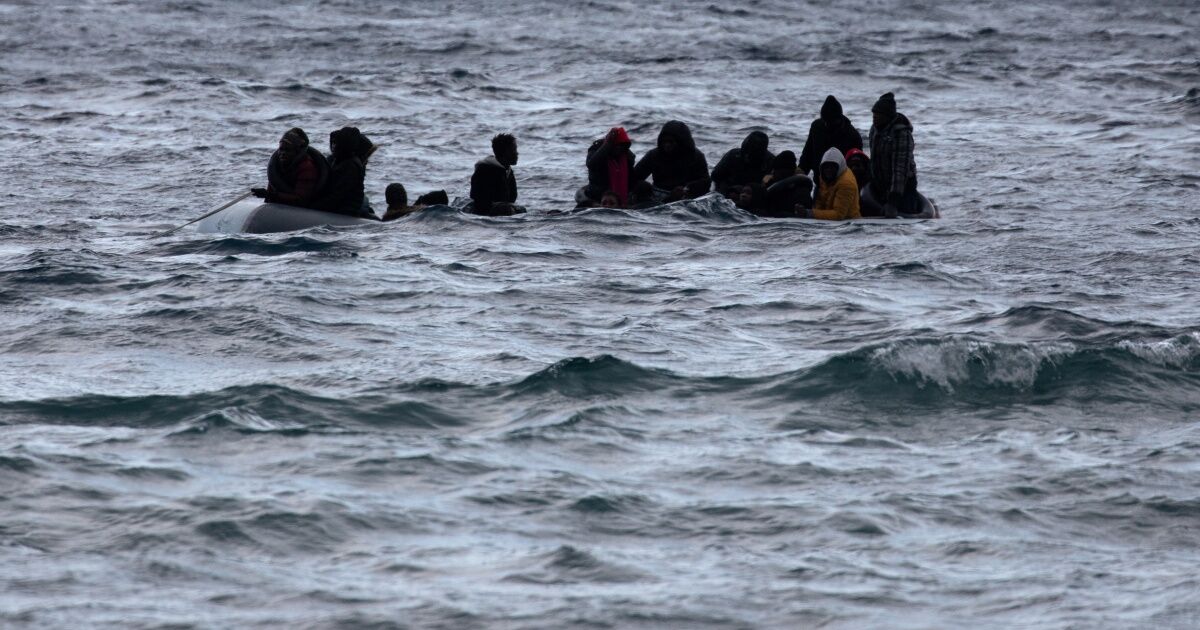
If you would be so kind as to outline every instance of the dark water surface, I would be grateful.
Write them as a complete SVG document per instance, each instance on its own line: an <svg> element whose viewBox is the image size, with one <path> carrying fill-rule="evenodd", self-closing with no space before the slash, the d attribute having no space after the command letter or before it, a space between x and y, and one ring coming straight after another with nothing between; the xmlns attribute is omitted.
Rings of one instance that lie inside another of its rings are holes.
<svg viewBox="0 0 1200 630"><path fill-rule="evenodd" d="M883 628L1196 628L1200 618L1200 299L1200 6L1194 2L892 3L636 3L599 0L585 3L179 2L0 3L0 627ZM797 150L826 93L835 92L864 131L874 97L890 89L914 122L922 189L942 206L943 221L879 226L756 220L713 198L642 213L601 210L566 216L588 143L613 124L629 128L640 156L667 118L687 120L712 164L754 127L772 133L772 148ZM278 134L298 123L324 148L327 131L354 123L384 146L371 162L367 185L378 206L387 181L464 196L471 167L496 131L513 130L522 141L518 179L529 216L494 220L437 210L384 226L263 236L154 235L258 184Z"/></svg>

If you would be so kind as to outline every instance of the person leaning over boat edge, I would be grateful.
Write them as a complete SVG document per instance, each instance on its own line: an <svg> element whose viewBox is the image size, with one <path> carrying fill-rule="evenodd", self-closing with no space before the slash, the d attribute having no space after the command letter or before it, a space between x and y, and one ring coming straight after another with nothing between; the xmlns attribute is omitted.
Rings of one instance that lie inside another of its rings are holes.
<svg viewBox="0 0 1200 630"><path fill-rule="evenodd" d="M268 181L268 188L252 188L251 193L269 203L278 203L301 207L310 207L325 185L330 168L325 158L317 150L310 147L308 135L299 127L286 131L281 138L277 149L270 158L267 171Z"/></svg>
<svg viewBox="0 0 1200 630"><path fill-rule="evenodd" d="M872 108L873 124L870 131L871 163L871 192L876 201L884 204L884 217L893 218L899 214L915 214L920 212L921 202L917 190L917 175L914 154L913 127L907 117L897 111L897 105L893 93L889 92L881 96Z"/></svg>
<svg viewBox="0 0 1200 630"><path fill-rule="evenodd" d="M495 136L491 142L493 154L477 162L471 178L470 197L472 201L471 213L488 216L507 216L525 212L518 206L514 205L518 197L518 190L512 167L518 163L519 155L516 137L510 134L502 133Z"/></svg>

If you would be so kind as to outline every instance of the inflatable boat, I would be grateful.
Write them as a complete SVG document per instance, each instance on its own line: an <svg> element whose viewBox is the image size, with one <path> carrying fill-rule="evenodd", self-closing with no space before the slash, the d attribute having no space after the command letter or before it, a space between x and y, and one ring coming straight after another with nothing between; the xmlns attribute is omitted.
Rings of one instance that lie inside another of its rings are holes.
<svg viewBox="0 0 1200 630"><path fill-rule="evenodd" d="M362 218L275 203L262 203L256 200L247 200L225 209L197 223L197 231L204 233L248 233L261 234L294 231L320 226L348 226L378 224L378 220Z"/></svg>

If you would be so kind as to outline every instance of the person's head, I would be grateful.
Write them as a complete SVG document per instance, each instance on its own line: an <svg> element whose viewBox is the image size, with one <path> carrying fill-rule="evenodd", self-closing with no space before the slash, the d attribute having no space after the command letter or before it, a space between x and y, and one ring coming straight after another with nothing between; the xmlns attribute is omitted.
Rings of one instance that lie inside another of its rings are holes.
<svg viewBox="0 0 1200 630"><path fill-rule="evenodd" d="M765 165L766 158L769 145L769 138L766 133L757 130L750 133L744 140L741 146L742 156L745 161L750 164Z"/></svg>
<svg viewBox="0 0 1200 630"><path fill-rule="evenodd" d="M407 207L408 203L406 190L402 184L398 183L390 183L385 190L385 197L388 208L398 208Z"/></svg>
<svg viewBox="0 0 1200 630"><path fill-rule="evenodd" d="M845 160L840 150L833 146L824 154L819 167L820 176L825 183L830 184L834 183L842 174L847 168Z"/></svg>
<svg viewBox="0 0 1200 630"><path fill-rule="evenodd" d="M506 133L502 133L495 136L492 140L492 147L493 153L497 160L503 165L507 167L512 166L518 163L519 156L516 139L513 135Z"/></svg>
<svg viewBox="0 0 1200 630"><path fill-rule="evenodd" d="M600 205L605 208L621 208L620 197L612 190L606 190L601 197Z"/></svg>
<svg viewBox="0 0 1200 630"><path fill-rule="evenodd" d="M352 127L344 127L329 134L330 153L336 158L347 158L353 156L363 159L364 149L370 149L370 143L363 137L358 128Z"/></svg>
<svg viewBox="0 0 1200 630"><path fill-rule="evenodd" d="M623 127L614 127L609 131L609 136L617 147L628 149L632 143L630 137L627 132Z"/></svg>
<svg viewBox="0 0 1200 630"><path fill-rule="evenodd" d="M839 101L832 95L828 95L820 111L820 118L827 126L837 126L841 124L843 117L843 109Z"/></svg>
<svg viewBox="0 0 1200 630"><path fill-rule="evenodd" d="M860 149L852 149L847 152L845 157L847 166L855 176L859 184L864 184L870 180L870 161L868 156Z"/></svg>
<svg viewBox="0 0 1200 630"><path fill-rule="evenodd" d="M309 144L309 140L307 135L301 128L292 128L283 134L279 142L278 151L280 159L285 162L292 160L305 152Z"/></svg>
<svg viewBox="0 0 1200 630"><path fill-rule="evenodd" d="M742 187L738 199L736 203L737 207L748 210L758 209L764 207L765 193L765 188L760 184L750 184Z"/></svg>
<svg viewBox="0 0 1200 630"><path fill-rule="evenodd" d="M772 166L772 177L773 181L781 181L790 177L796 174L797 164L797 159L794 152L786 149L775 156Z"/></svg>
<svg viewBox="0 0 1200 630"><path fill-rule="evenodd" d="M725 192L725 197L736 204L738 203L744 186L734 185L727 188Z"/></svg>
<svg viewBox="0 0 1200 630"><path fill-rule="evenodd" d="M885 128L896 118L897 112L897 105L893 93L889 92L882 95L872 107L873 123L876 128Z"/></svg>
<svg viewBox="0 0 1200 630"><path fill-rule="evenodd" d="M672 156L694 150L695 144L688 126L681 121L673 120L665 123L658 137L657 144L658 149L667 155Z"/></svg>

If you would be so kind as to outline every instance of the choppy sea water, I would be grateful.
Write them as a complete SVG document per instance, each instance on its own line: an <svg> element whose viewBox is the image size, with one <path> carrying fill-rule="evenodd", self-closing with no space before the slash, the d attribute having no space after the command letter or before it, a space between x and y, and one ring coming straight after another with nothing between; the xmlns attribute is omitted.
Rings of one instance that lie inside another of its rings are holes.
<svg viewBox="0 0 1200 630"><path fill-rule="evenodd" d="M0 3L0 558L0 624L5 627L886 628L1192 628L1200 624L1200 304L1195 287L1200 257L1200 7L1193 2L1095 3L637 3L599 0L584 3L122 2ZM712 164L752 128L770 131L773 149L798 149L827 92L865 132L873 99L890 89L914 123L922 190L940 204L944 220L883 226L757 220L712 199L643 212L550 213L569 207L588 143L614 124L629 128L640 156L668 118L687 120ZM383 226L274 235L155 235L259 184L278 134L301 124L323 149L327 131L352 123L384 146L369 165L368 186L377 207L388 181L465 196L471 166L499 130L519 135L522 218L488 220L439 209Z"/></svg>

